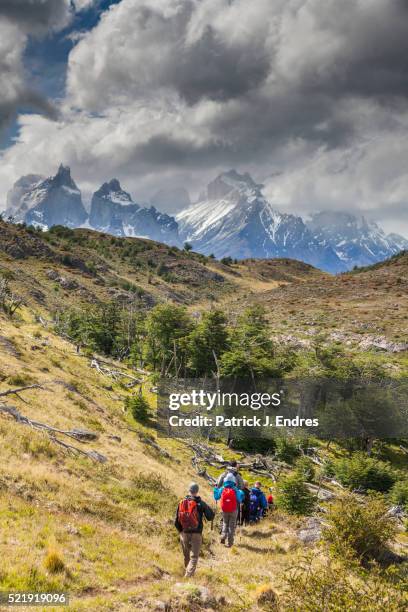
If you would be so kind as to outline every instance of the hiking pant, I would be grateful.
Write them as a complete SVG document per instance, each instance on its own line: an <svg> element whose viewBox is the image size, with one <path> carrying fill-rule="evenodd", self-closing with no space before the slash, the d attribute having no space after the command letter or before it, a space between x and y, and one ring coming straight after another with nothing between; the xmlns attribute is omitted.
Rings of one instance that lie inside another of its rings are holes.
<svg viewBox="0 0 408 612"><path fill-rule="evenodd" d="M233 512L222 512L223 525L222 526L222 538L227 541L228 545L232 546L234 542L234 538L237 521L238 509Z"/></svg>
<svg viewBox="0 0 408 612"><path fill-rule="evenodd" d="M191 576L195 573L199 557L200 550L202 542L202 533L189 533L181 532L180 535L180 539L183 551L184 556L185 576Z"/></svg>

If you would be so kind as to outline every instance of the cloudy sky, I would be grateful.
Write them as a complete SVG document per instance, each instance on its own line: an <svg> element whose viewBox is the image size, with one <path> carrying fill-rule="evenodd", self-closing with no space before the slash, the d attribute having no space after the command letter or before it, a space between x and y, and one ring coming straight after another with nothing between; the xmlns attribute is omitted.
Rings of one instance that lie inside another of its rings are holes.
<svg viewBox="0 0 408 612"><path fill-rule="evenodd" d="M325 209L359 211L381 222L387 230L408 234L408 0L0 0L0 125L2 144L0 167L0 207L4 207L6 191L19 176L29 173L52 174L60 161L70 165L75 179L86 197L104 181L116 176L137 201L147 201L155 191L185 185L195 197L216 173L232 168L251 172L278 209L301 213Z"/></svg>

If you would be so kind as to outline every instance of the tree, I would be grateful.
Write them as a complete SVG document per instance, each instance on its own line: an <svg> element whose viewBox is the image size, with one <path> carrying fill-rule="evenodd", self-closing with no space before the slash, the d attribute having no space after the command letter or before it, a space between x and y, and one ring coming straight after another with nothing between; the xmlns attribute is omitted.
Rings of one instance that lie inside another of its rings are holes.
<svg viewBox="0 0 408 612"><path fill-rule="evenodd" d="M269 328L264 309L260 306L254 306L246 310L238 320L237 326L230 331L230 348L223 355L221 359L221 371L223 376L229 378L237 378L243 380L253 380L263 377L277 377L281 375L283 370L282 364L278 364L273 343L269 336Z"/></svg>
<svg viewBox="0 0 408 612"><path fill-rule="evenodd" d="M185 365L185 358L186 354L185 345L186 336L190 333L192 325L191 319L185 308L167 304L159 304L152 309L149 314L146 321L145 355L147 363L152 366L154 370L159 369L162 377L171 371L177 376Z"/></svg>
<svg viewBox="0 0 408 612"><path fill-rule="evenodd" d="M23 299L13 294L10 287L9 282L9 278L6 274L0 279L0 306L5 314L12 318L15 313L19 310L23 303Z"/></svg>
<svg viewBox="0 0 408 612"><path fill-rule="evenodd" d="M302 478L304 480L308 482L314 482L316 472L314 464L310 457L303 455L296 462L296 471Z"/></svg>
<svg viewBox="0 0 408 612"><path fill-rule="evenodd" d="M188 368L194 376L209 376L218 371L218 361L228 347L228 340L227 321L223 312L216 310L204 313L201 320L196 327L192 330L187 339L188 361Z"/></svg>
<svg viewBox="0 0 408 612"><path fill-rule="evenodd" d="M189 242L185 242L184 245L184 250L188 252L192 250L193 246Z"/></svg>
<svg viewBox="0 0 408 612"><path fill-rule="evenodd" d="M304 482L302 476L296 472L282 479L278 484L278 488L277 503L278 507L291 514L308 515L313 511L315 504L315 498L310 492L307 486Z"/></svg>
<svg viewBox="0 0 408 612"><path fill-rule="evenodd" d="M131 397L127 397L125 401L125 405L126 409L130 410L133 417L136 421L142 423L146 423L149 419L149 405L147 401L142 394L138 394Z"/></svg>
<svg viewBox="0 0 408 612"><path fill-rule="evenodd" d="M367 456L363 452L359 452L348 458L340 458L333 461L332 465L336 478L343 484L351 489L375 490L376 491L385 492L389 490L397 479L397 474L387 462L377 460Z"/></svg>

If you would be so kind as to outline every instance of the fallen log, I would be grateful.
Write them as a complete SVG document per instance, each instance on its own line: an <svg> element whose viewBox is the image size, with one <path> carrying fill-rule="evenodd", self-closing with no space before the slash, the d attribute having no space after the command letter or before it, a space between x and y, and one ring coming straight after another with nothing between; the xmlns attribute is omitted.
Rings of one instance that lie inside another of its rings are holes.
<svg viewBox="0 0 408 612"><path fill-rule="evenodd" d="M119 369L113 369L101 364L97 359L91 359L90 367L95 369L101 374L109 377L115 380L119 380L121 378L127 378L132 381L131 385L134 386L143 382L142 380L131 375Z"/></svg>
<svg viewBox="0 0 408 612"><path fill-rule="evenodd" d="M33 385L28 385L12 389L6 391L0 392L0 397L3 397L14 394L17 395L22 392L27 390L34 389L40 389L45 390L43 389L45 388L38 384L31 384Z"/></svg>
<svg viewBox="0 0 408 612"><path fill-rule="evenodd" d="M98 434L79 429L69 430L63 430L56 428L44 423L33 420L21 414L14 406L0 405L0 413L6 414L10 416L19 423L47 433L52 442L61 446L72 452L86 456L97 462L104 463L108 460L106 457L96 451L86 451L71 445L57 437L56 434L63 435L74 439L80 442L84 443L90 440L94 440L98 438Z"/></svg>

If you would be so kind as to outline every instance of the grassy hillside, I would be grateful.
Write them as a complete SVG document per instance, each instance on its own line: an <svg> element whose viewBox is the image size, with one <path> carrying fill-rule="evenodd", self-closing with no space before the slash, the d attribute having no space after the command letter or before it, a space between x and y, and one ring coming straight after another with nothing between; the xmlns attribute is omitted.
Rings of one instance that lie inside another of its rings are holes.
<svg viewBox="0 0 408 612"><path fill-rule="evenodd" d="M345 564L315 538L301 537L313 532L313 519L278 510L258 526L242 529L232 550L220 546L216 521L213 532L207 525L203 555L195 579L184 581L182 561L173 520L176 504L191 480L198 480L204 499L211 500L211 486L192 466L192 449L180 441L157 439L154 424L154 372L137 370L127 361L118 362L105 355L95 355L106 371L92 367L92 351L78 348L57 334L52 321L56 312L69 308L113 301L135 307L147 314L157 302L184 304L192 315L212 304L225 310L233 320L249 303L266 303L272 332L308 338L307 331L316 327L323 331L355 329L360 300L380 319L388 338L403 337L406 321L402 307L406 299L407 268L404 261L334 278L301 263L284 260L269 262L248 261L229 265L146 240L114 238L86 230L57 230L44 234L3 223L0 228L0 280L8 283L12 293L25 301L13 317L0 313L0 496L0 587L4 590L68 590L71 594L70 610L201 610L349 610L403 609L406 604L406 564L391 565L391 570L361 567L354 560ZM377 445L375 455L406 479L408 457L398 444ZM140 385L153 410L149 422L142 426L125 408L125 399L134 395ZM320 461L329 463L351 458L347 447L312 441ZM390 545L394 555L408 555L408 539L402 522ZM296 465L281 456L281 477L295 473ZM213 444L214 452L239 459L242 455L220 444ZM405 357L403 352L385 358L403 371ZM342 488L326 479L323 487L337 497ZM201 467L215 477L222 467L201 462ZM77 429L93 434L90 440L80 441ZM377 357L361 347L357 350L369 360ZM277 485L261 474L264 487ZM253 481L256 474L244 470L244 475ZM319 465L313 485L319 487ZM38 430L38 422L54 429ZM16 414L35 422L34 428ZM321 507L327 510L330 503L320 500ZM319 523L324 511L315 515ZM369 295L359 299L359 291ZM399 306L389 311L391 302Z"/></svg>
<svg viewBox="0 0 408 612"><path fill-rule="evenodd" d="M202 587L218 600L217 609L222 609L223 600L230 602L226 608L236 610L267 609L271 591L281 597L282 609L290 609L291 588L287 581L287 570L304 561L305 552L314 552L313 571L319 573L327 562L326 553L315 544L305 547L297 534L308 525L308 519L294 518L279 512L256 527L243 528L238 535L236 548L229 550L218 544L218 532L207 529L203 559L195 580L183 583L181 557L172 520L177 499L183 495L189 482L197 477L191 465L191 451L180 442L155 440L154 429L137 424L123 409L122 398L129 393L124 387L90 368L89 359L76 353L74 347L34 322L31 313L25 309L18 324L1 319L2 344L1 349L1 392L33 384L41 385L41 389L32 389L7 397L7 406L13 405L22 415L61 430L83 429L97 434L97 439L83 444L57 433L55 437L83 450L96 450L108 459L103 464L67 451L52 440L47 433L34 430L4 414L0 416L2 443L0 447L0 512L2 565L0 579L1 589L39 590L69 590L72 600L71 610L99 610L156 609L165 602L172 602L173 609L201 609ZM399 552L407 550L408 538L402 532L394 548ZM204 498L211 500L211 489L203 478L199 478ZM227 456L237 456L224 448L216 447ZM406 457L394 450L406 466ZM260 477L266 487L272 481ZM359 581L358 572L352 580Z"/></svg>

